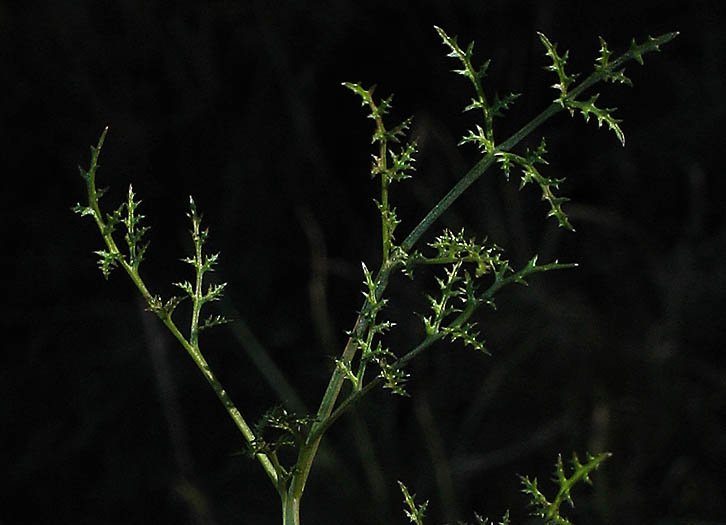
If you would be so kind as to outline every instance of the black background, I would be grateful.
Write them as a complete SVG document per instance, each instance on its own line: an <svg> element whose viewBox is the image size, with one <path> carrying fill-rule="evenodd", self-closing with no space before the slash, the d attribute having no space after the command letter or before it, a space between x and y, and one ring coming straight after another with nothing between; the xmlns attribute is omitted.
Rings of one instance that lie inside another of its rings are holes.
<svg viewBox="0 0 726 525"><path fill-rule="evenodd" d="M246 457L236 430L191 361L141 304L129 280L117 270L104 282L91 252L103 246L92 222L69 211L85 194L76 165L88 166L88 148L109 125L99 173L106 209L117 206L131 181L151 228L151 249L141 271L154 292L169 296L173 282L192 278L180 259L189 249L185 210L192 193L211 231L209 250L222 252L216 279L229 282L227 300L215 309L238 320L203 336L202 349L250 423L278 402L314 411L361 302L361 260L376 268L380 240L374 198L377 186L369 177L371 122L342 81L378 84L378 95L395 93L393 121L412 115L420 147L416 177L393 189L402 237L478 158L473 147L455 147L474 117L460 114L472 94L432 28L436 24L465 43L475 39L478 62L491 57L487 92L523 93L497 129L504 138L549 104L555 94L537 30L570 51L570 70L589 73L602 35L616 52L646 37L679 29L681 37L627 70L635 86L598 86L600 105L617 108L628 141L623 149L611 132L561 113L536 131L525 146L548 137L548 176L567 177L561 188L576 234L559 230L533 187L519 191L498 172L487 173L443 218L440 225L496 241L517 267L537 252L542 260L578 261L579 269L533 277L530 287L504 290L494 311L483 311L477 319L493 356L487 357L456 345L440 345L413 363L409 400L377 390L330 432L304 495L304 523L406 523L396 479L430 502L427 524L473 520L474 511L496 518L511 507L514 523L529 523L516 474L537 475L546 494L555 492L548 480L557 453L612 451L614 455L594 477L595 489L578 488L570 515L575 523L726 523L726 362L724 355L726 290L723 150L725 71L723 8L720 2L354 2L191 2L93 1L1 4L0 22L3 200L3 359L0 373L2 503L0 523L279 523L278 499L258 465ZM413 281L394 279L388 315L399 324L388 341L400 353L420 340L422 328L413 311L424 312L434 276L423 272ZM259 374L260 354L274 361L295 392Z"/></svg>

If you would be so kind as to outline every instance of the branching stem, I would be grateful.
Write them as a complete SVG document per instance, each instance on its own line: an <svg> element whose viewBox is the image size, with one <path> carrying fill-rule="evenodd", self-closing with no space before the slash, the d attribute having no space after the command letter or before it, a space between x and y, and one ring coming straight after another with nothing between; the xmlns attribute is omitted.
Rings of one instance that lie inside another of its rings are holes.
<svg viewBox="0 0 726 525"><path fill-rule="evenodd" d="M341 367L335 367L317 413L317 421L312 426L308 438L299 451L296 468L287 496L299 502L322 437L331 424L351 406L381 381L378 377L356 390L334 411L337 400L346 377ZM439 217L484 173L496 162L495 155L499 152L508 152L532 132L553 116L565 108L561 103L554 102L475 164L427 214L399 246L403 252L409 252ZM591 86L602 80L628 60L639 60L641 53L657 50L657 46L673 39L678 33L670 33L652 40L650 44L634 47L606 67L596 71L569 92L568 98L572 100ZM341 357L342 363L349 365L359 348L355 339L363 334L367 326L364 314L371 305L365 300ZM384 257L381 268L376 277L376 297L380 298L387 285L391 272L402 265L402 261L389 259L385 256L386 230L383 226ZM523 273L529 267L529 273L570 266L554 263L550 265L527 267L509 276L496 280L484 295L492 295L505 284L522 281ZM426 338L422 343L399 359L396 366L402 366L443 336L436 334ZM466 308L455 322L463 323L473 313Z"/></svg>
<svg viewBox="0 0 726 525"><path fill-rule="evenodd" d="M255 438L254 433L243 417L210 367L199 348L197 337L198 333L199 310L202 301L195 301L194 307L195 317L192 322L192 327L190 340L186 339L172 319L170 314L162 308L152 308L164 324L184 348L198 367L248 444L252 443ZM98 158L108 130L107 126L103 131L96 147L92 148L91 165L86 177L88 193L88 206L91 210L99 230L110 253L131 279L148 305L153 306L156 300L149 291L137 268L129 263L119 249L106 222L103 218L99 205L99 196L95 182L95 177L98 166ZM275 486L278 484L277 474L273 465L265 454L259 453L256 457ZM196 291L201 298L201 277L198 273ZM195 255L201 259L200 247Z"/></svg>
<svg viewBox="0 0 726 525"><path fill-rule="evenodd" d="M540 34L554 63L550 69L558 73L561 96L501 144L494 145L493 118L519 95L511 94L501 101L496 96L491 108L481 84L488 62L478 70L471 63L473 43L464 51L439 28L435 28L465 68L457 71L473 80L477 97L467 109L482 108L486 130L466 136L463 142L479 142L485 154L441 199L413 229L398 248L393 243L393 233L398 221L389 203L389 183L407 178L406 171L411 170L416 143L411 143L398 154L388 148L387 141L398 142L397 135L403 135L410 123L410 119L390 131L385 128L382 117L390 108L390 98L376 105L369 91L356 84L344 84L363 97L376 123L375 141L379 142L379 156L375 158L373 173L381 175L381 199L378 204L382 220L382 264L374 279L365 269L369 290L339 361L332 374L309 432L300 446L295 466L288 471L280 464L275 452L254 454L282 498L283 525L299 525L301 497L322 438L329 427L365 395L385 379L380 375L364 383L366 362L362 358L356 375L349 368L362 344L371 352L374 337L388 325L377 323L375 314L385 301L379 303L393 271L404 265L453 263L455 267L446 283L440 281L444 296L440 303L433 300L437 315L427 325L427 335L420 343L387 367L386 371L403 369L416 356L447 335L453 338L467 336L471 325L467 322L480 304L490 303L498 290L511 283L526 284L524 279L533 273L575 266L556 262L538 266L534 257L521 269L512 273L505 260L502 266L491 263L495 279L487 290L478 295L469 274L465 273L466 290L452 289L461 280L457 273L463 263L482 263L479 252L466 248L455 255L442 251L431 259L410 252L439 217L483 174L495 163L503 162L507 175L510 161L530 169L526 176L535 177L534 162L544 162L537 151L533 160L512 154L511 150L533 131L557 113L567 108L572 115L577 108L587 120L593 114L600 125L604 120L624 144L624 136L610 110L594 106L597 95L584 102L575 99L595 83L606 80L630 83L619 68L629 59L642 63L642 55L675 38L678 33L669 33L637 45L633 42L628 51L612 62L604 41L593 73L571 89L570 84L576 78L565 73L566 54L559 56L554 45ZM204 303L219 298L223 285L211 286L205 295L203 288L203 275L214 263L216 255L205 258L201 248L207 233L199 230L199 220L192 200L194 257L186 260L197 268L194 286L187 282L177 284L192 297L192 316L188 340L172 320L172 311L180 299L174 296L166 305L150 293L138 270L145 247L136 248L143 231L135 225L142 216L134 216L133 192L129 188L127 227L128 257L121 253L112 235L124 205L105 220L98 203L100 196L95 180L99 156L107 131L106 127L92 152L90 170L80 172L87 182L88 206L77 206L75 210L83 215L93 215L108 251L99 252L104 276L115 266L122 266L149 305L194 361L251 448L256 440L255 435L209 366L199 347L200 313ZM568 496L571 485L595 466L581 466L575 457L576 475L567 479L560 464L560 478L566 482L556 500L557 505ZM403 485L402 489L417 523L422 519L425 506L416 506ZM336 406L346 377L355 383L353 390ZM569 226L559 215L559 199L545 192L561 225ZM463 309L457 310L446 302L459 294L466 299ZM560 181L538 177L544 191ZM202 329L225 321L218 316L203 324ZM537 497L536 481L527 486ZM459 314L443 326L441 322L454 316L454 311Z"/></svg>

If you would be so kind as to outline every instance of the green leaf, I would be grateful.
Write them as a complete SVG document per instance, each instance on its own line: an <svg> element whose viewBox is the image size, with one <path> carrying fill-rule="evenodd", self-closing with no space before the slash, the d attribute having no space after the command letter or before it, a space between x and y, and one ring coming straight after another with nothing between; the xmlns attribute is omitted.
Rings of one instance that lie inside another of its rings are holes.
<svg viewBox="0 0 726 525"><path fill-rule="evenodd" d="M203 323L203 324L199 326L199 331L201 331L212 327L230 323L233 322L229 319L228 319L221 315L210 315Z"/></svg>
<svg viewBox="0 0 726 525"><path fill-rule="evenodd" d="M364 362L374 362L379 368L379 375L384 381L383 388L389 389L394 394L406 397L410 396L405 389L405 384L409 376L404 370L394 365L397 360L397 356L387 348L383 347L382 343L379 340L374 348L370 346L367 342L361 341L360 342L364 349ZM354 382L354 384L359 384L361 380L360 375Z"/></svg>
<svg viewBox="0 0 726 525"><path fill-rule="evenodd" d="M557 51L557 43L552 43L542 32L537 32L539 37L546 50L546 55L552 60L553 64L545 67L546 70L555 72L558 78L558 82L551 86L560 91L560 96L557 100L563 105L568 94L568 88L577 77L577 74L569 75L565 72L565 67L568 57L568 50L560 56Z"/></svg>
<svg viewBox="0 0 726 525"><path fill-rule="evenodd" d="M509 181L512 168L513 164L511 155L500 153L494 155L496 160L496 161L500 166L502 170L505 175L506 180Z"/></svg>
<svg viewBox="0 0 726 525"><path fill-rule="evenodd" d="M469 129L468 134L463 137L457 145L462 145L468 143L474 143L484 155L495 151L495 146L494 142L487 134L487 132L478 125L476 125L476 132Z"/></svg>
<svg viewBox="0 0 726 525"><path fill-rule="evenodd" d="M194 290L190 282L188 281L182 281L184 282L180 282L172 283L172 284L187 293L190 297L194 298Z"/></svg>
<svg viewBox="0 0 726 525"><path fill-rule="evenodd" d="M522 491L529 496L530 505L533 509L531 515L544 519L545 525L573 525L570 521L560 514L561 505L565 501L574 506L571 495L571 490L578 482L583 481L589 484L591 483L589 476L591 472L597 469L604 460L612 455L609 453L603 453L596 456L588 454L586 463L581 463L575 454L573 454L571 474L567 473L560 454L557 459L553 481L558 485L558 491L552 502L539 490L536 477L531 480L525 476L520 476L523 487Z"/></svg>
<svg viewBox="0 0 726 525"><path fill-rule="evenodd" d="M119 254L109 252L105 250L99 250L94 252L99 258L98 265L102 272L102 273L107 280L109 276L112 269L116 267L120 258Z"/></svg>
<svg viewBox="0 0 726 525"><path fill-rule="evenodd" d="M80 216L92 215L90 216L95 216L95 212L93 210L90 206L84 206L79 203L77 203L72 209L73 212L82 215Z"/></svg>
<svg viewBox="0 0 726 525"><path fill-rule="evenodd" d="M110 214L106 213L106 221L103 227L102 235L108 235L112 233L116 230L117 225L122 221L123 212L125 205L121 204L114 212Z"/></svg>
<svg viewBox="0 0 726 525"><path fill-rule="evenodd" d="M515 100L522 95L518 93L509 93L501 100L498 95L495 95L491 108L491 112L493 116L502 117L504 110L508 110Z"/></svg>
<svg viewBox="0 0 726 525"><path fill-rule="evenodd" d="M371 97L371 93L375 90L375 85L368 90L364 89L359 83L343 82L342 85L346 87L352 91L360 96L362 100L361 105L364 106L368 104Z"/></svg>
<svg viewBox="0 0 726 525"><path fill-rule="evenodd" d="M364 262L361 262L364 274L365 280L364 282L367 289L363 294L367 302L370 306L369 310L366 315L367 319L374 324L377 313L384 307L387 302L387 299L377 297L377 287L372 274L368 269Z"/></svg>
<svg viewBox="0 0 726 525"><path fill-rule="evenodd" d="M625 137L623 132L618 123L623 121L613 118L612 113L617 108L599 108L594 105L600 94L595 94L587 101L581 101L571 100L567 102L568 107L579 109L586 122L589 122L590 116L594 115L598 122L598 127L601 127L603 122L607 123L608 127L615 133L623 146L625 145Z"/></svg>
<svg viewBox="0 0 726 525"><path fill-rule="evenodd" d="M472 63L474 42L469 43L465 52L459 45L456 37L449 37L444 30L437 26L433 26L442 39L445 46L449 48L450 52L447 56L458 59L464 69L453 70L455 73L463 75L471 81L476 95L469 105L465 107L464 111L480 109L484 118L484 129L479 128L477 133L470 132L460 143L475 142L487 153L494 151L493 117L501 115L502 110L507 108L517 96L509 94L504 100L495 99L494 106L490 106L483 88L482 81L486 75L490 63L488 59L477 69Z"/></svg>
<svg viewBox="0 0 726 525"><path fill-rule="evenodd" d="M492 525L492 522L488 518L484 518L476 513L474 514L476 521L476 525ZM499 522L498 525L510 525L510 517L508 509L503 517L502 516L502 521ZM459 525L467 525L461 523Z"/></svg>
<svg viewBox="0 0 726 525"><path fill-rule="evenodd" d="M210 255L202 257L204 261L200 268L202 272L212 271L214 267L217 263L220 253L215 253Z"/></svg>
<svg viewBox="0 0 726 525"><path fill-rule="evenodd" d="M90 180L90 174L89 172L85 170L79 165L78 167L81 177L87 182L91 181ZM92 150L92 155L93 153L93 148Z"/></svg>
<svg viewBox="0 0 726 525"><path fill-rule="evenodd" d="M215 301L221 299L222 293L228 283L221 283L219 284L210 284L207 292L202 299L203 302L208 302Z"/></svg>
<svg viewBox="0 0 726 525"><path fill-rule="evenodd" d="M146 226L140 226L140 222L145 216L135 213L141 201L135 201L135 195L133 191L132 185L129 185L128 196L126 204L126 216L123 220L126 230L125 240L129 249L129 258L131 266L137 270L150 243L141 243L143 236L148 232L150 228ZM113 224L109 217L108 225ZM121 207L118 211L120 216Z"/></svg>
<svg viewBox="0 0 726 525"><path fill-rule="evenodd" d="M595 62L595 70L601 72L605 75L605 80L613 83L617 82L622 84L626 84L632 87L632 81L624 75L624 69L616 70L612 70L610 67L610 58L612 53L608 48L606 41L601 37L599 37L600 45L599 55Z"/></svg>
<svg viewBox="0 0 726 525"><path fill-rule="evenodd" d="M420 505L415 504L415 494L411 495L406 486L401 481L397 481L404 497L404 501L407 507L404 511L409 520L417 525L423 525L423 519L429 502L427 501Z"/></svg>
<svg viewBox="0 0 726 525"><path fill-rule="evenodd" d="M176 308L185 298L177 296L172 296L164 303L162 307L167 316L171 317L171 316Z"/></svg>
<svg viewBox="0 0 726 525"><path fill-rule="evenodd" d="M409 375L401 369L394 366L383 360L379 360L378 364L380 367L380 376L384 381L383 388L389 389L394 394L403 397L409 397L409 395L405 388L405 384L409 377Z"/></svg>
<svg viewBox="0 0 726 525"><path fill-rule="evenodd" d="M484 342L479 337L480 333L474 330L476 323L465 323L460 326L452 327L445 327L444 331L453 343L454 341L461 340L465 346L470 346L476 350L486 354L489 354Z"/></svg>
<svg viewBox="0 0 726 525"><path fill-rule="evenodd" d="M290 447L299 447L309 433L311 425L318 419L310 415L301 416L287 411L283 406L275 406L264 414L256 424L254 434L257 436L250 447L253 454L263 453L271 455L278 475L282 477L288 477L294 470L282 467L277 457L277 453L281 448Z"/></svg>
<svg viewBox="0 0 726 525"><path fill-rule="evenodd" d="M416 170L414 164L415 160L414 156L416 152L416 142L411 142L397 154L393 150L389 150L389 154L391 158L391 165L389 169L389 179L395 181L400 181L410 178L411 176L408 172Z"/></svg>
<svg viewBox="0 0 726 525"><path fill-rule="evenodd" d="M643 50L636 42L634 38L631 41L629 52L630 52L632 57L641 65L644 63L642 58ZM656 45L656 49L659 50L657 46Z"/></svg>
<svg viewBox="0 0 726 525"><path fill-rule="evenodd" d="M512 165L518 165L522 171L522 175L520 183L520 190L528 184L533 182L540 186L542 193L542 199L547 201L551 205L547 216L554 216L558 221L558 225L571 231L575 231L561 206L570 199L556 196L553 191L559 189L559 184L565 180L544 177L535 166L535 164L548 164L542 155L546 152L544 138L536 150L529 150L522 156L507 152L498 152L494 155L508 178Z"/></svg>

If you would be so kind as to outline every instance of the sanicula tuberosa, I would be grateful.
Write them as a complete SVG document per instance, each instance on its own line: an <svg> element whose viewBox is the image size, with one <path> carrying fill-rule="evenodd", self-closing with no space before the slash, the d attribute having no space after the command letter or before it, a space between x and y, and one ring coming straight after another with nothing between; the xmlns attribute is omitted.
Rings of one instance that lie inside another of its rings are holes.
<svg viewBox="0 0 726 525"><path fill-rule="evenodd" d="M482 156L402 240L397 229L400 223L389 189L415 176L417 144L408 137L411 119L392 125L387 121L393 98L376 98L374 89L350 81L342 84L358 97L374 124L371 175L380 181L380 195L375 202L381 218L381 264L375 271L362 262L364 301L334 368L317 411L307 415L293 414L280 407L270 409L253 429L231 399L205 359L200 346L201 331L228 322L223 316L202 316L204 305L221 298L226 284L206 284L205 275L213 270L220 254L206 254L204 247L209 233L202 223L193 198L188 202L194 253L182 260L192 266L194 279L173 283L182 293L165 299L151 292L139 271L149 245L135 193L130 185L127 200L108 214L101 211L99 203L103 193L96 185L99 156L107 134L107 127L91 150L90 167L79 170L87 186L88 204L75 206L74 211L94 219L105 246L95 252L105 278L118 267L130 277L145 301L191 357L242 434L251 455L257 460L280 497L283 525L300 524L300 502L320 444L330 426L375 387L381 386L398 395L407 396L408 362L440 340L458 341L478 351L487 351L473 317L481 305L493 306L497 293L509 284L523 284L536 273L569 268L575 264L553 261L541 264L534 253L523 267L512 267L501 248L482 235L444 229L427 246L419 246L421 237L435 225L439 217L489 168L500 167L507 180L516 173L522 186L537 186L552 218L566 230L574 230L563 206L568 199L559 195L562 179L546 174L546 143L543 137L535 149L516 150L518 144L559 111L604 123L624 146L626 138L613 109L598 106L598 94L584 95L585 91L600 81L632 85L623 68L630 60L643 64L643 56L673 39L678 33L669 33L637 43L634 39L624 53L616 57L602 38L592 73L578 82L579 75L567 72L568 52L561 53L546 35L538 33L548 61L544 68L554 73L556 96L552 103L512 135L502 140L495 133L495 124L516 101L520 94L491 95L484 82L490 61L475 62L473 42L465 47L439 27L434 28L457 66L454 72L465 77L473 86L473 96L465 111L477 114L478 122L460 141L461 145L474 144ZM409 348L389 348L385 338L393 323L385 318L388 282L403 275L410 277L421 266L440 268L436 281L438 292L428 297L429 311L419 315L422 325L422 339ZM549 498L539 489L536 478L521 477L524 493L528 496L533 515L547 524L570 524L561 513L563 501L572 504L571 489L580 481L590 482L589 475L610 455L605 452L595 455L587 454L583 463L573 454L569 473L560 456L557 460L554 479L559 491ZM412 523L423 524L427 503L419 505L403 483L399 482L404 500L404 513ZM187 298L191 303L191 318L183 329L174 318L175 308ZM295 460L286 465L278 452L282 447L293 449ZM476 524L491 523L475 513ZM499 523L511 523L508 512Z"/></svg>

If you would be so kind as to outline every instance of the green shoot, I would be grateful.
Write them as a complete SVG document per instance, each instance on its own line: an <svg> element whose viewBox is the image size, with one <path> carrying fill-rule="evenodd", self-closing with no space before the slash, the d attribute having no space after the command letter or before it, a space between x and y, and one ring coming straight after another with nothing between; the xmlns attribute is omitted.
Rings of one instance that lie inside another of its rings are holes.
<svg viewBox="0 0 726 525"><path fill-rule="evenodd" d="M283 525L299 525L301 499L321 442L328 429L376 387L382 386L399 395L407 395L408 364L439 341L459 341L480 352L488 352L473 317L482 305L494 308L497 295L511 284L525 285L536 273L573 268L576 264L553 262L539 265L536 253L521 267L509 263L503 249L479 235L481 242L459 230L458 234L444 229L428 245L416 248L421 238L474 182L493 166L499 166L508 181L514 170L520 174L520 189L531 184L538 187L549 208L546 216L555 218L559 226L574 231L563 205L568 201L558 193L565 180L545 174L547 146L543 137L537 148L514 151L521 142L558 112L580 113L587 123L593 116L600 127L605 123L624 147L625 135L613 108L597 107L598 93L582 98L583 93L599 81L632 85L623 66L632 60L642 64L644 54L657 51L678 34L670 33L637 44L633 39L628 50L616 58L602 37L592 73L585 77L566 71L569 52L561 53L545 34L538 34L549 62L545 69L555 74L557 96L551 104L504 141L495 134L495 119L502 117L520 95L512 92L501 98L484 83L490 61L476 62L473 42L463 48L440 27L434 27L451 57L459 63L455 72L470 81L475 94L463 110L481 118L460 141L460 145L474 144L482 158L433 206L403 240L397 243L395 234L401 222L393 205L395 184L410 178L415 168L416 142L407 137L412 119L408 118L391 127L387 121L392 108L392 96L376 100L373 88L365 89L358 82L342 84L360 98L374 124L371 142L376 148L370 170L371 177L380 178L380 195L375 201L381 220L381 264L374 272L363 262L363 304L335 366L315 415L296 415L278 407L267 411L253 432L202 355L199 336L204 330L229 322L223 315L213 314L203 319L202 309L221 298L227 283L207 282L220 256L204 252L209 233L191 197L188 204L193 251L182 260L194 269L194 278L173 283L183 294L165 299L151 292L139 271L149 248L140 204L130 184L125 202L109 213L102 213L99 202L104 193L96 187L99 156L108 132L105 128L91 154L89 170L79 169L87 189L87 205L75 205L74 212L94 219L104 245L95 252L102 275L107 279L116 267L126 272L148 305L193 360L242 435L246 447L260 465L281 498ZM386 318L389 299L386 294L390 280L403 273L413 279L417 267L434 267L436 292L428 296L429 312L419 315L422 322L420 339L406 348L392 349L385 339L395 324ZM580 481L590 482L589 476L609 454L589 455L584 465L574 455L570 475L559 457L554 476L559 489L551 501L538 489L537 480L522 477L523 491L530 497L533 515L550 525L568 525L572 522L560 514L563 501L572 504L571 489ZM428 502L419 506L404 484L399 482L410 523L422 525ZM186 298L192 302L187 332L182 332L174 319L177 306ZM292 451L294 462L282 464L281 449ZM477 525L490 525L490 521L475 514ZM116 242L123 229L124 249ZM499 525L508 525L510 520L507 512Z"/></svg>
<svg viewBox="0 0 726 525"><path fill-rule="evenodd" d="M566 501L574 508L574 504L571 495L571 490L578 482L583 481L588 484L592 484L589 476L592 471L597 469L603 461L609 457L611 453L603 453L596 456L587 454L587 462L582 464L575 453L573 454L572 463L572 473L568 476L565 471L561 455L558 458L553 479L559 486L558 491L551 503L538 488L536 478L531 480L526 476L521 477L523 487L522 491L530 497L530 506L533 507L532 515L543 519L546 525L572 525L572 522L560 514L561 504Z"/></svg>

